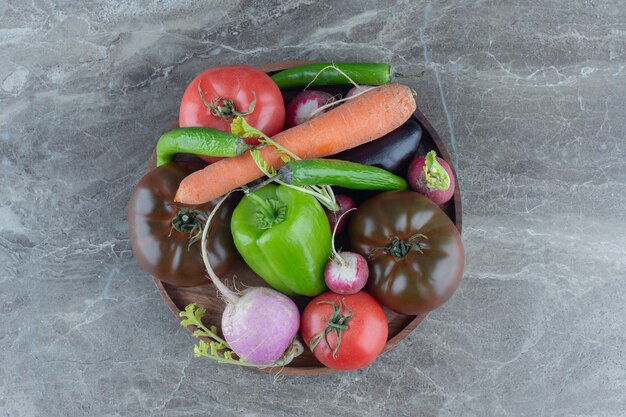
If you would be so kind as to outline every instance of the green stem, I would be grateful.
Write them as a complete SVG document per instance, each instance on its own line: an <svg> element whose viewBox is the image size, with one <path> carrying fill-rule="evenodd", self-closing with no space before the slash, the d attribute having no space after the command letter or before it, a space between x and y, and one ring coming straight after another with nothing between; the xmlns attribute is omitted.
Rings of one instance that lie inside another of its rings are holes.
<svg viewBox="0 0 626 417"><path fill-rule="evenodd" d="M209 337L219 343L224 344L222 345L228 346L228 343L214 332L210 329L205 326L201 321L198 321L194 323L195 327L200 329L206 333L205 337L206 336Z"/></svg>
<svg viewBox="0 0 626 417"><path fill-rule="evenodd" d="M311 195L317 199L321 204L327 208L332 211L338 211L338 205L335 200L334 196L331 198L323 194L310 190L308 186L301 187L286 183L278 179L275 180L276 183L287 187L296 190L303 192L303 193Z"/></svg>
<svg viewBox="0 0 626 417"><path fill-rule="evenodd" d="M251 199L257 204L257 208L261 211L263 215L269 218L275 218L276 214L274 210L270 204L266 199L262 198L257 195L252 193L248 193L247 196Z"/></svg>
<svg viewBox="0 0 626 417"><path fill-rule="evenodd" d="M425 157L425 164L423 169L425 174L426 181L426 185L429 190L447 190L450 186L450 178L445 168L437 161L436 152L431 150Z"/></svg>
<svg viewBox="0 0 626 417"><path fill-rule="evenodd" d="M232 99L221 97L214 97L212 104L207 101L201 88L201 82L198 82L198 91L205 106L210 109L211 114L223 120L229 121L237 117L241 117L249 114L253 112L256 105L257 98L254 90L250 90L253 96L253 99L250 104L248 110L244 112L240 112L236 110L236 105Z"/></svg>
<svg viewBox="0 0 626 417"><path fill-rule="evenodd" d="M202 234L202 230L204 223L204 213L199 210L192 210L182 207L178 209L176 214L171 223L172 227L168 236L171 237L173 230L177 231L184 234L189 234L188 250L190 250L192 245L198 241Z"/></svg>
<svg viewBox="0 0 626 417"><path fill-rule="evenodd" d="M416 241L417 238L428 239L426 235L418 233L405 240L403 240L396 236L391 239L389 247L377 247L372 249L369 255L372 256L374 252L379 251L379 250L387 253L391 255L396 259L402 259L412 250L413 250L423 255L423 249L428 249L428 245L425 243Z"/></svg>
<svg viewBox="0 0 626 417"><path fill-rule="evenodd" d="M328 304L333 306L334 310L327 322L326 320L327 327L321 332L312 337L310 343L310 348L313 352L322 339L331 352L334 359L341 344L342 336L343 331L347 330L349 321L353 318L353 312L345 302L346 301L340 300L338 306L336 303L328 301L321 301L316 304ZM337 341L334 348L331 348L328 340L327 335L334 331L337 335ZM349 315L342 315L342 303L348 311Z"/></svg>
<svg viewBox="0 0 626 417"><path fill-rule="evenodd" d="M255 366L243 360L237 360L232 357L234 353L230 348L227 342L217 335L217 329L213 326L208 327L203 324L202 318L207 309L200 307L196 307L195 302L186 306L184 310L180 312L179 316L185 318L180 322L183 327L193 326L197 329L193 333L194 337L199 338L199 342L194 348L194 355L197 357L204 356L214 360L220 363L234 364L242 366ZM209 338L208 343L202 338Z"/></svg>
<svg viewBox="0 0 626 417"><path fill-rule="evenodd" d="M262 198L253 193L246 193L247 197L253 200L259 210L255 213L257 224L257 228L262 229L269 229L285 220L286 212L286 205L278 199L270 199Z"/></svg>
<svg viewBox="0 0 626 417"><path fill-rule="evenodd" d="M273 146L285 155L295 160L301 160L301 158L286 148L276 142L259 130L251 126L243 118L236 118L231 125L232 133L238 136L247 137L261 137L261 143L265 145L269 145ZM277 179L276 178L275 182L306 193L314 196L319 202L332 211L336 211L338 208L334 194L330 186L323 186L322 188L325 192L316 187L312 186L297 186L289 185ZM264 161L258 149L250 151L252 158L260 171L270 178L276 176L275 169Z"/></svg>

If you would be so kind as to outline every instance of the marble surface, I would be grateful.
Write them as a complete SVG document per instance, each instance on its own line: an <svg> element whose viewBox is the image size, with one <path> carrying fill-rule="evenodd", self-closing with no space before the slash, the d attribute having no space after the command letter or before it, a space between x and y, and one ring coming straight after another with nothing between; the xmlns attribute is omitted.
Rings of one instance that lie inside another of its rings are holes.
<svg viewBox="0 0 626 417"><path fill-rule="evenodd" d="M515 2L502 0L401 2L229 1L132 1L0 0L0 299L0 416L323 416L626 416L626 8L621 0ZM396 348L364 370L316 378L275 378L248 370L221 366L192 357L193 340L166 308L149 277L135 264L127 236L126 207L131 189L143 174L156 136L176 118L179 97L193 76L209 66L244 63L258 64L291 59L386 61L406 72L425 69L424 77L406 82L417 91L418 104L449 146L455 160L463 194L466 271L459 292Z"/></svg>

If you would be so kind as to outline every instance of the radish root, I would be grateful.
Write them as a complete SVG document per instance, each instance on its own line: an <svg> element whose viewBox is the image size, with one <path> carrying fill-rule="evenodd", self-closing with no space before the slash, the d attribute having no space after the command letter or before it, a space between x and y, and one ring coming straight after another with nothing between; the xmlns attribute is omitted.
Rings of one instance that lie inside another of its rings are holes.
<svg viewBox="0 0 626 417"><path fill-rule="evenodd" d="M347 74L334 64L332 64L321 69L316 75L307 85L304 89L305 90L314 83L314 82L319 76L322 72L329 69L333 69L335 70L342 75L352 84L356 87L358 87L358 84L353 81Z"/></svg>
<svg viewBox="0 0 626 417"><path fill-rule="evenodd" d="M342 266L345 266L345 260L341 257L339 252L336 250L335 245L335 238L338 227L343 217L348 213L357 209L354 207L350 209L341 214L339 218L337 220L334 227L331 239L332 253L333 254L332 258L337 259Z"/></svg>
<svg viewBox="0 0 626 417"><path fill-rule="evenodd" d="M212 210L208 217L203 230L201 240L201 250L203 262L211 280L218 290L227 301L235 304L239 299L238 295L226 286L215 273L211 266L208 258L207 241L208 232L210 228L211 222L218 210L225 201L232 193L238 190L233 190L225 195L216 205Z"/></svg>

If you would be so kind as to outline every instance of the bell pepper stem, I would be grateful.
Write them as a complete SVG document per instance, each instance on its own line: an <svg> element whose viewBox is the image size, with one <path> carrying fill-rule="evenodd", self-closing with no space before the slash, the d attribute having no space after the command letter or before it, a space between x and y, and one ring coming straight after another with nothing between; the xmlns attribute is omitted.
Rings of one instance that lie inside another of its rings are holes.
<svg viewBox="0 0 626 417"><path fill-rule="evenodd" d="M257 227L261 229L268 229L281 222L285 219L286 205L279 200L262 198L255 194L247 192L246 196L252 200L257 206L258 210L255 214L257 222Z"/></svg>

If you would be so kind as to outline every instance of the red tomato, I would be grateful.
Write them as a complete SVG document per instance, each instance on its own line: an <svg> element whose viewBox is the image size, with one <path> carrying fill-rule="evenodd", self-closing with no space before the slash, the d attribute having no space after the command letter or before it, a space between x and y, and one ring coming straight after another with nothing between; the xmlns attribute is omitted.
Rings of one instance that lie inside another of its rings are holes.
<svg viewBox="0 0 626 417"><path fill-rule="evenodd" d="M267 74L255 68L247 66L223 66L209 69L200 74L189 84L182 98L179 115L179 127L208 127L225 131L230 131L230 123L235 116L226 111L222 118L212 114L212 110L205 104L198 89L199 84L203 93L205 102L224 106L227 100L232 100L235 112L246 113L254 99L253 91L256 96L256 103L254 109L250 114L243 116L249 124L271 137L283 129L285 117L285 111L283 97L278 87Z"/></svg>
<svg viewBox="0 0 626 417"><path fill-rule="evenodd" d="M316 297L308 304L303 313L301 321L301 334L306 344L311 348L311 344L319 340L312 350L314 355L321 363L330 368L340 370L352 370L362 368L373 362L383 350L388 336L388 323L383 309L373 297L364 292L348 295L339 295L330 291ZM332 326L326 335L327 345L324 336L325 331L329 326L330 321L346 329L341 331L341 342L337 348L338 337L337 332ZM336 348L336 352L333 358L333 352Z"/></svg>

